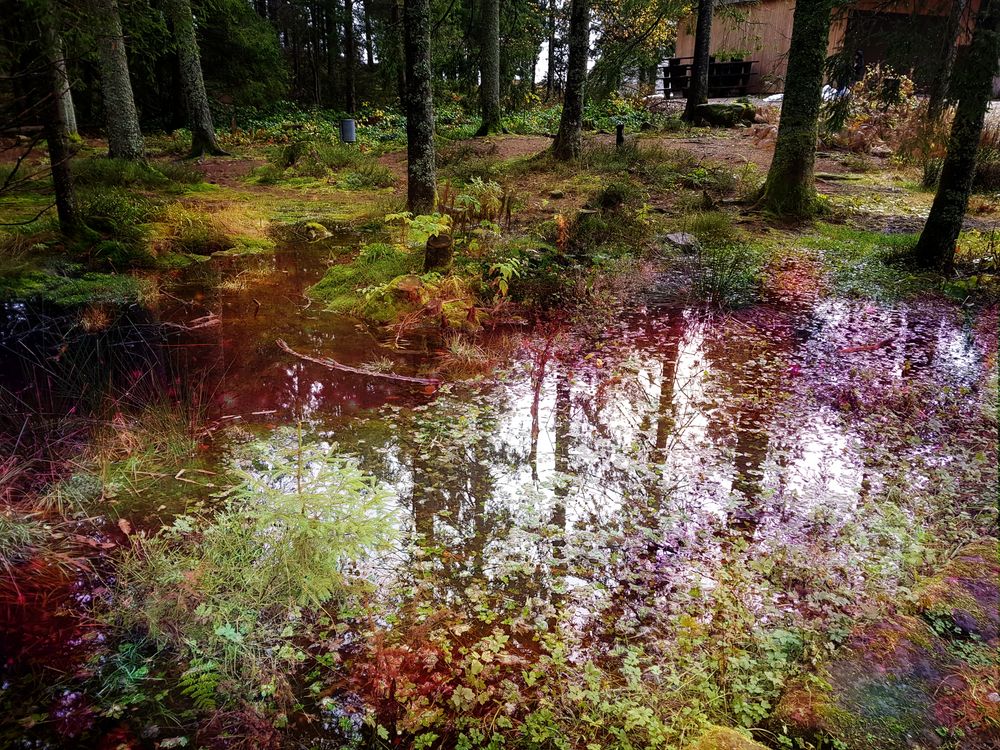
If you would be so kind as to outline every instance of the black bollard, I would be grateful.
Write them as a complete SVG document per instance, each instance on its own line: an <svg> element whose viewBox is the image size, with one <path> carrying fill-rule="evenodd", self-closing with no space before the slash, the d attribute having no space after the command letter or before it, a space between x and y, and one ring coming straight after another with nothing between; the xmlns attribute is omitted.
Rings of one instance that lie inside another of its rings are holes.
<svg viewBox="0 0 1000 750"><path fill-rule="evenodd" d="M618 123L616 126L616 147L621 148L624 144L624 123Z"/></svg>

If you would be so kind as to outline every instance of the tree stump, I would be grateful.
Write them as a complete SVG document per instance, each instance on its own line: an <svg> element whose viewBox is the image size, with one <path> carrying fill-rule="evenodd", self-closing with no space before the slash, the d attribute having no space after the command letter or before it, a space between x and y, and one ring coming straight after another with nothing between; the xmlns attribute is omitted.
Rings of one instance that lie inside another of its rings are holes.
<svg viewBox="0 0 1000 750"><path fill-rule="evenodd" d="M446 272L450 269L453 261L454 243L452 236L448 234L431 235L427 241L425 250L424 273L433 271Z"/></svg>

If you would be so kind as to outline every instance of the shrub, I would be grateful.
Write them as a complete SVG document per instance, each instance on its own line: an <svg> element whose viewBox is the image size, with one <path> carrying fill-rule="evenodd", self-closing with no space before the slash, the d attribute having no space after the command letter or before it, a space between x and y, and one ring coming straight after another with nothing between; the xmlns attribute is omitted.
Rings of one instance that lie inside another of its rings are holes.
<svg viewBox="0 0 1000 750"><path fill-rule="evenodd" d="M291 675L307 657L298 644L310 621L303 614L350 596L351 584L347 564L390 542L393 525L388 493L374 479L362 473L354 460L333 454L322 447L300 448L262 455L233 469L234 486L220 495L225 505L212 517L179 516L172 525L151 536L134 534L132 547L117 564L118 607L108 617L128 633L143 632L182 659L186 667L179 683L196 708L211 709L221 704L287 694Z"/></svg>
<svg viewBox="0 0 1000 750"><path fill-rule="evenodd" d="M984 127L980 143L976 165L974 181L974 190L989 192L1000 190L1000 126L993 122L988 122Z"/></svg>

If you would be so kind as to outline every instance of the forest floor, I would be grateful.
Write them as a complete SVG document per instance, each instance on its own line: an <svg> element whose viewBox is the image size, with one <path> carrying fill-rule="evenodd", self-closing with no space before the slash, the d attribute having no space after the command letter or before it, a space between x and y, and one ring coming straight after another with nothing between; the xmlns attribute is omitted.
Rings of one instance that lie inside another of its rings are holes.
<svg viewBox="0 0 1000 750"><path fill-rule="evenodd" d="M774 146L743 129L642 133L617 150L610 135L591 133L579 164L557 164L544 155L550 139L539 136L441 139L442 217L405 216L405 153L365 154L322 137L230 135L233 156L183 162L173 138L152 138L149 168L106 160L102 141L87 140L73 165L91 235L64 243L50 215L0 233L0 639L0 744L109 747L524 748L695 748L699 750L994 748L1000 739L997 513L997 246L993 232L1000 195L975 195L952 277L920 271L906 257L931 203L915 169L891 159L825 150L816 165L824 210L818 221L788 226L753 211L749 201L765 174ZM0 208L0 222L25 222L52 200L45 182L16 191ZM423 269L426 237L448 227L457 241L452 267Z"/></svg>

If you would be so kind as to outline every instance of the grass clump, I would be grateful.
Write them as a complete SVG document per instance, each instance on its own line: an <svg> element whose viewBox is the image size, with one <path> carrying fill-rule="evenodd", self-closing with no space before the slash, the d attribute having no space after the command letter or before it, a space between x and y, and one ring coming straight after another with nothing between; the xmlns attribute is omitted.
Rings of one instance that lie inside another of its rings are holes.
<svg viewBox="0 0 1000 750"><path fill-rule="evenodd" d="M291 680L310 657L300 649L317 619L305 615L315 611L337 620L336 606L350 599L354 582L348 570L350 563L391 542L394 525L388 493L372 478L362 473L354 460L330 454L327 449L302 447L264 452L232 470L235 484L221 495L224 505L213 517L181 516L155 535L134 534L132 547L118 562L116 610L107 616L127 635L144 634L183 664L176 690L202 711L245 701L291 701Z"/></svg>
<svg viewBox="0 0 1000 750"><path fill-rule="evenodd" d="M348 189L355 190L366 190L386 188L394 185L395 178L391 170L383 165L373 161L369 161L361 164L346 173L341 180L341 184Z"/></svg>
<svg viewBox="0 0 1000 750"><path fill-rule="evenodd" d="M204 255L226 251L245 253L264 252L271 250L275 244L267 235L267 222L260 212L245 204L231 204L214 211L206 211L176 202L164 208L157 217L158 221L159 244L166 244L168 251Z"/></svg>
<svg viewBox="0 0 1000 750"><path fill-rule="evenodd" d="M569 230L568 245L575 255L593 258L604 255L616 256L633 253L649 234L650 227L645 202L645 195L641 187L629 180L614 180L593 193Z"/></svg>
<svg viewBox="0 0 1000 750"><path fill-rule="evenodd" d="M702 270L697 286L700 296L723 308L735 308L747 306L757 301L763 282L768 255L761 246L743 241L726 241L704 246L699 254Z"/></svg>
<svg viewBox="0 0 1000 750"><path fill-rule="evenodd" d="M274 161L275 165L284 170L290 170L299 176L324 177L331 171L335 171L348 167L357 167L366 161L366 157L354 147L346 144L307 140L293 142L283 148Z"/></svg>

